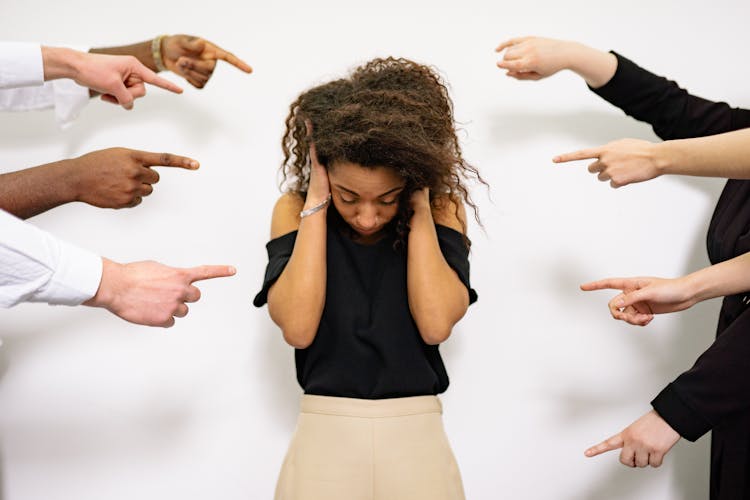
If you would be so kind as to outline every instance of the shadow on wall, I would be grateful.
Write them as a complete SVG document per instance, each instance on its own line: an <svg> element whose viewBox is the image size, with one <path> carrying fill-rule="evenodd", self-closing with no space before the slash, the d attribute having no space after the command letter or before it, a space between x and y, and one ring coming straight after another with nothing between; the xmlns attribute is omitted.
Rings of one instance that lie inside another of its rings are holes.
<svg viewBox="0 0 750 500"><path fill-rule="evenodd" d="M266 408L268 413L274 416L273 421L282 431L288 433L289 441L299 412L299 401L302 391L297 382L296 375L294 348L288 345L284 340L280 329L268 318L267 304L259 311L264 318L258 329L258 335L263 339L261 349L266 354L261 358L263 362L255 366L257 373L253 376L257 380L268 380L270 383L264 385L265 392L262 407Z"/></svg>
<svg viewBox="0 0 750 500"><path fill-rule="evenodd" d="M522 147L525 142L549 135L559 143L560 138L570 138L572 146L565 151L598 146L617 139L629 137L654 141L659 141L648 125L624 116L619 110L608 112L587 111L576 113L549 114L525 111L496 113L491 116L491 136L496 145L508 147ZM634 335L629 341L638 358L647 360L652 380L663 381L664 386L683 371L688 370L698 356L713 339L716 325L716 303L699 305L675 317L675 331L670 334L671 342L665 343L662 338L646 335ZM565 496L571 500L607 500L645 498L649 496L651 487L664 469L653 471L634 471L619 464L617 451L598 458L612 461L611 469L595 483L582 485L581 489ZM708 493L709 438L705 437L694 444L680 441L665 458L665 463L671 464L673 478L671 482L676 498L687 500L704 500ZM598 408L606 408L610 411L618 402L613 400L603 401L600 396L585 393L584 387L569 385L553 396L560 400L560 415L566 424L575 425ZM706 266L705 233L713 209L705 214L705 225L695 228L695 237L682 270L684 274ZM549 272L557 278L557 286L566 292L578 288L580 276L586 274L574 272L579 263L561 266L559 262ZM701 192L711 200L717 201L724 182L686 177L679 180ZM611 434L600 438L605 439L628 425L629 422L613 422ZM580 300L561 292L561 300L570 301ZM577 303L570 306L580 307Z"/></svg>
<svg viewBox="0 0 750 500"><path fill-rule="evenodd" d="M129 127L156 123L177 130L179 134L191 143L197 144L209 142L214 134L226 131L219 113L200 106L199 99L190 99L168 96L149 96L136 102L134 109L129 112L94 98L82 112L78 120L68 129L64 131L60 130L51 111L0 114L0 148L31 149L40 144L54 143L65 139L65 157L81 154L80 150L82 146L104 128L109 132L114 131L119 127ZM125 146L121 144L110 144L106 147ZM139 148L137 144L127 147ZM59 160L50 157L49 161Z"/></svg>
<svg viewBox="0 0 750 500"><path fill-rule="evenodd" d="M588 111L554 114L520 110L507 110L490 115L490 135L494 146L522 147L525 142L539 140L540 136L550 135L555 138L555 142L565 138L570 138L573 145L565 151L558 151L562 153L572 151L579 148L599 146L620 138L631 138L655 141L659 140L649 126L627 117L619 111L607 112Z"/></svg>

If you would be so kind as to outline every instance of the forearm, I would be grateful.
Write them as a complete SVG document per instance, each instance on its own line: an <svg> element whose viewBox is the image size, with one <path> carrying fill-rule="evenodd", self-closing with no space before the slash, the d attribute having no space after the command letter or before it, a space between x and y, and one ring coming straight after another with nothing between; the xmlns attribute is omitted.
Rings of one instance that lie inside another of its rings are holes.
<svg viewBox="0 0 750 500"><path fill-rule="evenodd" d="M154 62L151 48L152 40L149 40L125 46L110 47L104 48L93 48L88 51L91 53L113 55L128 55L136 57L139 61L153 71L158 73L158 70Z"/></svg>
<svg viewBox="0 0 750 500"><path fill-rule="evenodd" d="M301 219L293 252L282 274L269 291L268 296L269 312L273 321L282 329L286 342L297 348L305 348L313 341L319 325L325 303L326 284L326 215L325 210Z"/></svg>
<svg viewBox="0 0 750 500"><path fill-rule="evenodd" d="M712 136L668 141L656 146L657 165L663 174L670 174L715 177L735 179L750 179L750 129L745 129Z"/></svg>
<svg viewBox="0 0 750 500"><path fill-rule="evenodd" d="M594 88L598 88L606 84L615 74L617 67L617 58L611 53L598 50L576 42L568 42L564 52L564 56L567 60L566 67L583 78L590 87Z"/></svg>
<svg viewBox="0 0 750 500"><path fill-rule="evenodd" d="M429 210L417 210L412 218L408 244L407 269L407 285L410 310L424 341L429 344L439 344L448 338L454 325L462 318L468 307L469 301L467 289L446 261L440 249L433 219Z"/></svg>
<svg viewBox="0 0 750 500"><path fill-rule="evenodd" d="M696 301L701 301L713 298L738 294L750 290L750 252L718 264L697 271L688 275L683 278Z"/></svg>
<svg viewBox="0 0 750 500"><path fill-rule="evenodd" d="M32 217L55 207L75 200L76 195L69 161L62 161L0 175L0 208L20 218L25 219Z"/></svg>

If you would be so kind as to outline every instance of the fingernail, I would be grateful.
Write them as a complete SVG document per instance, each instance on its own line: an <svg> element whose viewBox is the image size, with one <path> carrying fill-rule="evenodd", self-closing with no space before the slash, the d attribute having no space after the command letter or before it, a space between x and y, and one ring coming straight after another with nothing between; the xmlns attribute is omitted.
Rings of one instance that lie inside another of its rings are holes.
<svg viewBox="0 0 750 500"><path fill-rule="evenodd" d="M621 307L624 306L625 302L624 299L620 299L617 301L617 305Z"/></svg>
<svg viewBox="0 0 750 500"><path fill-rule="evenodd" d="M236 268L232 266L230 266L229 269L230 274L234 275L235 273L236 275Z"/></svg>
<svg viewBox="0 0 750 500"><path fill-rule="evenodd" d="M560 158L559 156L554 156L556 157L553 157L552 161L556 163L559 162Z"/></svg>
<svg viewBox="0 0 750 500"><path fill-rule="evenodd" d="M195 169L199 168L199 164L200 165L198 161L192 160L190 163L190 167L194 169Z"/></svg>

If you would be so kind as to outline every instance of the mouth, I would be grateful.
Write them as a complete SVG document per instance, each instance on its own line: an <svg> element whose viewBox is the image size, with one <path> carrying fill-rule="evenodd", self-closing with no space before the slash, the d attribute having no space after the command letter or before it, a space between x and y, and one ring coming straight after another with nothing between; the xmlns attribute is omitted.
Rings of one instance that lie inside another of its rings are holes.
<svg viewBox="0 0 750 500"><path fill-rule="evenodd" d="M355 226L354 229L357 233L363 236L368 236L376 233L381 229L379 228L363 229Z"/></svg>

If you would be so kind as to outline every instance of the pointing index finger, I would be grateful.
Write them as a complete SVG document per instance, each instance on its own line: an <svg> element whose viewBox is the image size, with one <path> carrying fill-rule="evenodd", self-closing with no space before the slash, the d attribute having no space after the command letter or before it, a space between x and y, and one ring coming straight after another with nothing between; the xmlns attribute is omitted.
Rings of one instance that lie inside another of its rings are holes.
<svg viewBox="0 0 750 500"><path fill-rule="evenodd" d="M247 73L252 73L252 68L248 64L233 54L215 45L216 58L224 61L230 64Z"/></svg>
<svg viewBox="0 0 750 500"><path fill-rule="evenodd" d="M586 283L579 286L583 291L589 291L609 289L615 289L622 290L626 288L628 281L623 278L608 278L600 280Z"/></svg>
<svg viewBox="0 0 750 500"><path fill-rule="evenodd" d="M554 157L553 160L554 163L562 163L572 161L588 159L599 158L600 152L598 148L590 148L588 149L584 149L573 152L560 155Z"/></svg>
<svg viewBox="0 0 750 500"><path fill-rule="evenodd" d="M585 451L585 456L591 457L607 452L622 448L624 445L624 441L620 433L596 445L591 447Z"/></svg>
<svg viewBox="0 0 750 500"><path fill-rule="evenodd" d="M186 269L186 271L191 283L204 280L222 277L228 277L236 274L236 270L233 266L219 265L204 265Z"/></svg>
<svg viewBox="0 0 750 500"><path fill-rule="evenodd" d="M169 91L179 94L183 92L182 88L172 82L157 75L152 71L148 68L144 67L140 75L141 79L147 83L151 84Z"/></svg>
<svg viewBox="0 0 750 500"><path fill-rule="evenodd" d="M192 170L198 169L200 165L199 162L191 158L167 153L159 153L140 151L135 151L134 155L137 160L142 162L144 166L150 167L153 166L160 166L177 167Z"/></svg>

